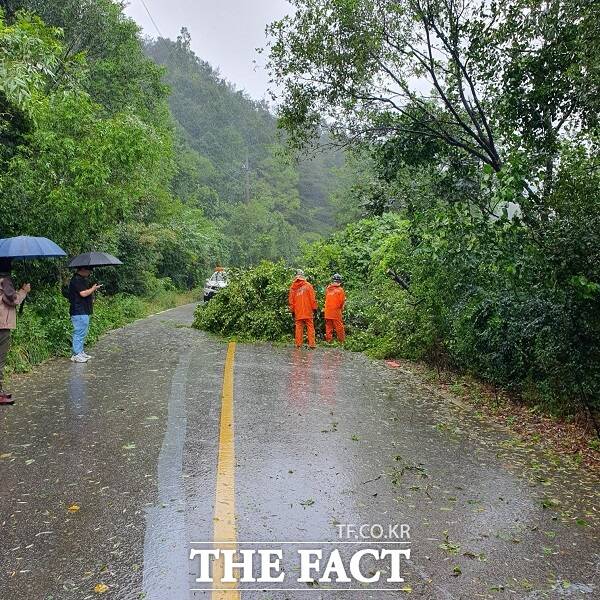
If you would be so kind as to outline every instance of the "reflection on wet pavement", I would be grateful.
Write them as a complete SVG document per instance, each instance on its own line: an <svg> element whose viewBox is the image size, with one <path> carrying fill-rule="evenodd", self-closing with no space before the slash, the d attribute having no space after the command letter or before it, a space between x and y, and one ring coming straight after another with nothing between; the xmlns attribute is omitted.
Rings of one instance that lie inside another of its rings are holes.
<svg viewBox="0 0 600 600"><path fill-rule="evenodd" d="M69 402L68 406L74 415L85 416L88 409L87 396L87 383L85 377L84 365L80 363L72 363L69 382Z"/></svg>
<svg viewBox="0 0 600 600"><path fill-rule="evenodd" d="M340 539L340 524L409 524L411 560L402 564L403 592L371 591L343 592L343 598L411 597L432 599L521 598L600 598L599 480L547 453L523 445L505 431L481 420L473 410L450 404L410 374L332 347L312 351L266 345L238 345L234 373L235 467L237 540L263 548L285 548L283 568L295 570L297 551L306 542L317 543L326 552L337 547L345 560L356 550L355 537ZM213 540L219 422L226 344L189 328L193 305L155 316L105 336L94 349L94 359L84 366L57 359L14 381L13 392L20 402L0 412L0 600L79 600L96 597L95 585L107 585L106 598L168 600L211 597L209 593L188 591L196 585L197 565L187 559L192 542ZM242 591L242 598L284 599L340 597L330 590L351 584L300 584L297 571L290 571L285 583L292 591ZM377 569L365 559L365 568Z"/></svg>

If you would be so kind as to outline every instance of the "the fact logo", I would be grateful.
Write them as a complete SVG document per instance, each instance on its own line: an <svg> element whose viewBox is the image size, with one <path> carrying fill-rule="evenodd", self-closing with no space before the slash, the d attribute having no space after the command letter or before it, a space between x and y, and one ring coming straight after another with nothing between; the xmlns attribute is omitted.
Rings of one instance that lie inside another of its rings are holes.
<svg viewBox="0 0 600 600"><path fill-rule="evenodd" d="M283 586L277 588L269 587L260 589L295 589L290 587L294 583L306 585L324 584L333 585L342 584L346 587L354 585L378 587L384 585L392 591L395 584L404 583L403 568L411 556L409 527L405 525L393 525L385 529L381 526L363 525L339 525L339 534L347 539L331 542L285 542L273 543L243 542L218 544L212 543L205 548L192 548L189 557L195 564L194 570L198 575L194 580L199 584L211 584L213 589L222 586L257 583ZM372 539L365 540L367 534L375 534ZM253 589L250 585L241 589Z"/></svg>

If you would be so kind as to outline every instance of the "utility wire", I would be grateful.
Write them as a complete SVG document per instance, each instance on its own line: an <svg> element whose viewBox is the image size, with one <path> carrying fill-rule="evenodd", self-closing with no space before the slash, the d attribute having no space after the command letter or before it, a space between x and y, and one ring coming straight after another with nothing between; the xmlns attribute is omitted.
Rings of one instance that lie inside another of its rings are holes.
<svg viewBox="0 0 600 600"><path fill-rule="evenodd" d="M160 30L149 9L145 1L146 0L140 0L141 3L145 9L151 21L154 26L160 37L164 37Z"/></svg>

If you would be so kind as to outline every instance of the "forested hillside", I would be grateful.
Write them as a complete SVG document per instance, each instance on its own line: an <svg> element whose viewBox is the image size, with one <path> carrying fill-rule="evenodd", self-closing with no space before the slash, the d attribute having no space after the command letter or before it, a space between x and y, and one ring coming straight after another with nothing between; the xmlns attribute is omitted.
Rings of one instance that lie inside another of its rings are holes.
<svg viewBox="0 0 600 600"><path fill-rule="evenodd" d="M340 163L339 152L321 153L307 166L284 156L284 146L277 134L276 121L265 105L254 101L193 54L185 29L176 41L161 39L142 44L137 25L125 16L120 5L110 0L50 3L35 0L15 0L5 4L2 37L5 56L2 90L0 205L3 211L2 236L44 232L72 253L98 246L129 256L128 267L120 271L122 280L110 281L111 289L148 291L158 279L169 277L177 286L194 286L214 263L250 264L265 257L293 259L302 240L310 240L332 228L333 221L328 196L332 183L332 167Z"/></svg>
<svg viewBox="0 0 600 600"><path fill-rule="evenodd" d="M194 54L190 47L191 38L184 28L176 41L161 38L147 41L146 52L157 63L166 67L165 80L170 87L169 104L177 124L176 131L178 149L177 170L173 183L173 191L188 203L202 208L206 215L219 219L231 246L231 261L236 264L254 263L262 258L281 256L290 259L297 253L300 239L311 240L315 234L328 231L333 223L332 210L328 200L335 176L332 169L341 164L341 153L337 151L320 151L313 159L297 163L285 154L285 145L278 134L276 120L265 103L254 101Z"/></svg>

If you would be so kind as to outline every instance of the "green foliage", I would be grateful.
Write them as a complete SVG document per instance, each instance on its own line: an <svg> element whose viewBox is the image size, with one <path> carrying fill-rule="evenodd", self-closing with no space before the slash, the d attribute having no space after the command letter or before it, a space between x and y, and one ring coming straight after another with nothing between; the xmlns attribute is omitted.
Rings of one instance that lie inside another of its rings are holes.
<svg viewBox="0 0 600 600"><path fill-rule="evenodd" d="M0 20L0 235L32 234L52 237L72 254L98 247L126 258L124 267L97 272L113 297L99 300L91 336L143 314L148 303L132 296L144 295L161 304L177 288L196 287L215 263L257 267L231 271L232 284L196 313L195 326L239 339L289 340L293 329L286 298L293 272L280 259L303 267L315 285L319 301L333 272L342 272L347 292L348 347L380 357L404 356L466 371L560 412L600 407L600 182L598 108L600 95L598 19L590 3L579 0L476 2L467 6L423 0L400 2L372 0L294 0L296 12L271 26L270 69L283 94L279 121L293 147L304 147L315 132L325 144L324 119L347 144L349 135L360 142L342 167L341 152L331 151L294 163L285 152L266 102L254 102L192 53L187 30L174 42L162 39L142 45L137 26L124 16L121 3L111 0L13 0ZM16 370L67 350L70 331L65 299L48 291L35 294L20 322L10 360ZM65 273L49 262L17 267L17 278L31 279L35 290L49 290ZM334 219L346 229L322 241ZM390 271L401 277L404 287L390 277ZM434 92L422 88L428 78Z"/></svg>
<svg viewBox="0 0 600 600"><path fill-rule="evenodd" d="M122 4L111 0L61 0L57 3L44 0L10 0L11 18L20 10L35 13L48 25L59 28L63 33L63 47L61 55L61 69L57 74L61 82L69 73L64 68L75 59L85 57L86 73L82 81L85 91L89 93L94 102L101 105L108 114L115 114L128 107L145 122L157 124L167 116L165 100L168 91L162 80L163 70L146 57L138 36L139 29L135 22L124 15Z"/></svg>
<svg viewBox="0 0 600 600"><path fill-rule="evenodd" d="M110 251L124 259L123 268L98 270L95 274L111 295L98 297L89 338L91 343L104 331L145 315L155 307L169 307L179 296L175 291L198 286L216 258L227 261L227 247L215 223L209 221L191 198L197 191L183 189L176 180L182 171L191 172L197 165L184 156L177 160L173 126L166 100L167 89L162 80L164 70L145 56L137 25L123 14L122 4L108 0L66 0L57 4L33 0L14 0L5 16L0 10L0 232L0 237L25 234L50 237L72 254L94 249ZM68 353L71 331L67 302L56 286L71 276L58 261L16 262L15 279L32 283L33 290L14 334L8 368L20 371L51 356Z"/></svg>
<svg viewBox="0 0 600 600"><path fill-rule="evenodd" d="M345 142L354 141L354 153L334 198L341 215L400 213L408 222L405 232L388 232L389 242L375 249L359 237L349 241L355 252L379 257L379 266L363 259L364 268L348 271L359 276L346 317L355 328L348 345L381 356L408 356L467 371L559 412L600 408L600 255L598 132L599 63L598 20L589 2L576 0L452 3L418 0L413 2L294 0L295 13L271 25L270 70L283 95L279 120L294 146L304 147L325 118ZM309 249L308 254L328 268L349 251L334 239ZM382 275L385 265L410 282L408 293Z"/></svg>
<svg viewBox="0 0 600 600"><path fill-rule="evenodd" d="M254 268L232 271L230 275L230 285L215 296L210 302L198 308L195 320L196 327L228 337L278 341L291 339L293 320L288 308L288 292L295 271L281 262L275 263L264 261ZM368 289L363 286L373 264L377 273L386 268L385 260L377 251L390 242L390 236L394 233L400 237L404 236L407 223L395 215L387 215L381 218L365 220L354 224L325 242L318 242L307 246L300 262L316 291L319 304L323 309L324 291L334 272L342 272L351 292L347 307L350 315L348 320L350 333L361 330L367 321L365 303L368 299ZM317 327L321 332L323 324L320 310L317 314Z"/></svg>
<svg viewBox="0 0 600 600"><path fill-rule="evenodd" d="M10 23L0 19L0 45L3 55L0 89L0 134L4 143L0 148L0 229L3 237L26 234L48 236L72 254L98 248L111 251L125 259L124 269L103 274L111 293L151 294L169 285L180 288L195 287L210 268L212 257L228 253L216 229L188 199L195 192L182 190L182 201L171 193L180 189L174 181L179 171L174 155L175 147L160 68L145 57L135 24L123 15L121 6L107 0L81 3L69 0L59 6L49 6L32 0L13 7L39 10L44 17L62 29L45 25L38 16L23 12L14 12ZM57 280L48 264L28 265L28 277L35 286Z"/></svg>
<svg viewBox="0 0 600 600"><path fill-rule="evenodd" d="M27 137L27 146L21 147L8 166L0 208L9 217L4 223L5 234L42 232L74 254L87 248L90 240L98 240L112 225L132 218L136 206L145 201L151 174L162 157L164 141L133 115L124 114L107 118L100 117L100 107L93 104L84 92L64 92L45 99L40 104L35 116L37 127Z"/></svg>
<svg viewBox="0 0 600 600"><path fill-rule="evenodd" d="M59 60L60 45L57 39L59 32L46 27L38 17L30 15L23 15L14 26L7 25L5 20L0 13L0 27L2 32L0 36L0 46L2 50L3 59L0 63L0 90L6 103L31 116L37 98L35 92L53 76L58 68Z"/></svg>
<svg viewBox="0 0 600 600"><path fill-rule="evenodd" d="M267 198L254 200L247 204L240 204L233 207L228 211L228 216L224 231L230 241L232 263L239 265L248 265L257 264L264 259L276 260L281 257L290 260L297 254L298 250L300 235L297 229L287 221L281 213L273 209L273 200Z"/></svg>
<svg viewBox="0 0 600 600"><path fill-rule="evenodd" d="M333 273L338 272L342 274L349 285L361 284L367 280L375 261L378 267L383 260L381 256L382 247L389 245L391 236L400 236L407 231L408 222L396 214L389 213L379 218L364 219L349 225L343 230L324 242L318 242L307 247L303 254L303 262L323 284L328 281Z"/></svg>
<svg viewBox="0 0 600 600"><path fill-rule="evenodd" d="M67 354L69 348L70 324L68 302L56 289L53 293L47 294L42 297L38 294L35 300L35 310L32 303L27 303L25 309L18 319L18 327L11 335L11 347L8 358L8 368L18 372L27 370L30 365L39 363L55 355Z"/></svg>
<svg viewBox="0 0 600 600"><path fill-rule="evenodd" d="M288 338L293 327L293 319L288 308L288 289L293 276L293 270L285 266L283 262L274 263L265 261L250 269L229 271L230 285L218 293L211 301L198 307L193 326L227 337L242 340L263 340L280 341Z"/></svg>
<svg viewBox="0 0 600 600"><path fill-rule="evenodd" d="M49 236L72 254L101 247L129 259L118 274L105 273L109 291L148 294L169 284L179 288L196 286L216 262L254 265L264 258L292 260L301 242L328 230L331 219L327 199L331 168L339 159L339 152L312 160L312 170L302 169L285 157L277 137L275 120L265 103L254 102L191 52L189 34L184 30L176 42L162 39L142 45L136 24L125 16L121 4L110 0L66 0L58 4L32 0L14 0L6 20L0 20L0 46L3 58L0 68L0 224L2 236L26 234ZM47 266L32 267L33 282L51 280ZM172 87L169 108L163 76Z"/></svg>
<svg viewBox="0 0 600 600"><path fill-rule="evenodd" d="M171 88L170 106L174 117L181 127L185 141L201 156L207 158L214 167L203 183L213 186L224 202L243 201L245 192L244 166L248 160L254 170L259 163L266 158L270 146L274 141L274 119L262 104L253 101L220 76L209 64L199 59L191 49L191 38L188 31L184 29L176 41L160 38L147 44L148 55L159 64L166 67L166 79Z"/></svg>
<svg viewBox="0 0 600 600"><path fill-rule="evenodd" d="M492 219L465 211L464 206L455 205L450 209L442 205L420 213L418 219L412 222L392 213L354 223L327 240L306 246L300 263L315 287L322 308L324 288L334 271L342 273L348 297L345 313L349 349L365 351L376 358L401 357L424 360L474 374L487 381L518 393L559 413L580 410L582 399L591 406L599 407L600 321L600 289L593 280L581 275L558 288L549 282L548 265L552 255L540 251L527 228L517 220ZM291 340L292 321L287 309L287 292L294 272L282 264L264 262L254 269L232 273L232 284L196 312L195 327L237 339ZM410 281L408 292L389 276L389 269ZM556 225L548 224L548 236Z"/></svg>
<svg viewBox="0 0 600 600"><path fill-rule="evenodd" d="M98 277L105 284L107 293L122 292L135 295L152 296L159 290L165 287L181 289L191 289L202 285L205 274L227 257L226 244L222 235L197 209L181 208L180 213L175 215L166 223L125 223L119 227L114 238L111 242L111 248L117 256L127 257L123 265L117 269L107 268L98 271Z"/></svg>
<svg viewBox="0 0 600 600"><path fill-rule="evenodd" d="M599 65L598 20L588 0L519 0L495 4L484 0L466 3L450 3L431 0L398 1L386 0L293 0L294 13L270 25L269 68L280 98L280 124L295 147L305 147L325 119L343 140L364 141L385 152L388 147L409 166L430 164L446 175L448 196L483 204L488 198L480 196L482 165L497 173L519 164L519 176L513 179L512 196L532 219L543 215L554 185L562 140L598 127ZM390 195L371 185L372 215L389 208ZM383 158L384 180L395 178L397 161Z"/></svg>
<svg viewBox="0 0 600 600"><path fill-rule="evenodd" d="M180 289L191 289L201 285L207 272L212 271L215 265L224 263L230 252L229 248L230 244L214 224L205 218L200 210L185 208L171 218L167 224L161 227L154 225L158 236L158 249L160 256L157 267L157 277L169 277L175 286Z"/></svg>

